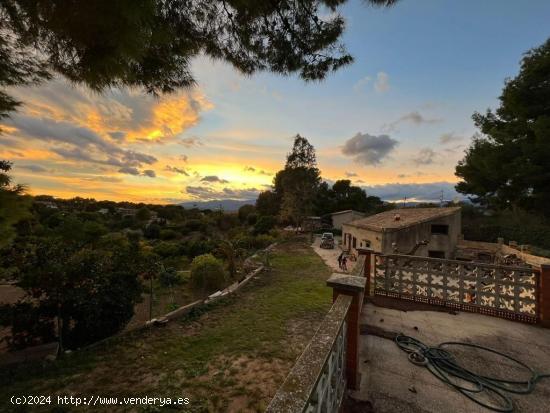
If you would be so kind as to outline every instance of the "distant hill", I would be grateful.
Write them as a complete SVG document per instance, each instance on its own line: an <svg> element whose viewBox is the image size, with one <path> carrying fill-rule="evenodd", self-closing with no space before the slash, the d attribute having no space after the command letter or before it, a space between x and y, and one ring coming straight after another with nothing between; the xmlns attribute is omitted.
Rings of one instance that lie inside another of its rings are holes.
<svg viewBox="0 0 550 413"><path fill-rule="evenodd" d="M220 199L222 200L216 200L189 202L184 202L179 204L187 209L192 208L205 209L209 209L214 210L222 208L224 211L231 212L237 211L241 206L248 204L255 205L255 199L251 200Z"/></svg>

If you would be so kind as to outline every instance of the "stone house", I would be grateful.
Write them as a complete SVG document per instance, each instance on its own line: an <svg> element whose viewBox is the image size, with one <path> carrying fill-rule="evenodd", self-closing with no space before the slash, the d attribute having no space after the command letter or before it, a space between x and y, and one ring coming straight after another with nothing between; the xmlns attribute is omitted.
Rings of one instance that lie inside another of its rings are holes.
<svg viewBox="0 0 550 413"><path fill-rule="evenodd" d="M342 236L344 249L356 254L358 248L369 248L379 253L390 254L396 250L401 254L409 254L439 258L454 258L457 244L461 234L461 213L460 207L447 207L445 208L407 208L391 210L343 224L343 232Z"/></svg>
<svg viewBox="0 0 550 413"><path fill-rule="evenodd" d="M345 210L336 212L330 214L332 221L332 228L342 230L343 224L351 222L365 217L364 213L352 210Z"/></svg>

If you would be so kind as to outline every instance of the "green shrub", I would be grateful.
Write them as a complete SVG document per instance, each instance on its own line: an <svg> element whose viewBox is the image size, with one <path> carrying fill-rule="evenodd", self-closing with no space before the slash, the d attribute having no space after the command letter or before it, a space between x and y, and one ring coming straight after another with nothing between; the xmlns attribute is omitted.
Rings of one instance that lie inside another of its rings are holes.
<svg viewBox="0 0 550 413"><path fill-rule="evenodd" d="M464 216L462 229L465 239L490 242L496 242L499 236L504 238L505 242L515 241L521 244L527 244L544 249L550 249L550 222L546 219L542 217L522 211L499 211L490 216L485 216L481 214Z"/></svg>
<svg viewBox="0 0 550 413"><path fill-rule="evenodd" d="M235 214L221 213L216 219L216 223L218 228L223 231L228 231L233 228L237 227L240 223L238 218Z"/></svg>
<svg viewBox="0 0 550 413"><path fill-rule="evenodd" d="M205 226L203 222L201 220L195 219L189 219L185 224L187 231L190 232L203 230Z"/></svg>
<svg viewBox="0 0 550 413"><path fill-rule="evenodd" d="M190 280L190 272L189 270L187 271L178 271L178 274L180 278L182 284L185 284L189 282Z"/></svg>
<svg viewBox="0 0 550 413"><path fill-rule="evenodd" d="M255 225L258 220L258 215L255 213L250 213L247 217L247 223L252 226Z"/></svg>
<svg viewBox="0 0 550 413"><path fill-rule="evenodd" d="M241 222L245 222L249 216L251 214L255 212L255 206L253 205L248 204L241 206L238 210L238 217Z"/></svg>
<svg viewBox="0 0 550 413"><path fill-rule="evenodd" d="M161 227L157 224L150 224L145 228L144 232L144 236L149 239L158 239L160 236Z"/></svg>
<svg viewBox="0 0 550 413"><path fill-rule="evenodd" d="M182 281L181 277L180 276L176 270L172 268L160 272L158 278L160 284L164 287L173 286L181 283Z"/></svg>
<svg viewBox="0 0 550 413"><path fill-rule="evenodd" d="M160 232L160 239L163 240L172 240L176 239L180 237L180 234L176 231L172 229L162 229Z"/></svg>
<svg viewBox="0 0 550 413"><path fill-rule="evenodd" d="M276 222L275 217L271 216L260 216L254 226L254 233L257 234L265 234L269 232L270 230L274 228Z"/></svg>
<svg viewBox="0 0 550 413"><path fill-rule="evenodd" d="M275 242L275 240L272 236L264 234L255 237L254 242L254 248L259 249L263 249L267 247L274 242Z"/></svg>
<svg viewBox="0 0 550 413"><path fill-rule="evenodd" d="M169 257L163 259L163 262L166 268L173 268L176 270L180 271L189 268L190 262L189 258L185 256L181 255L178 255Z"/></svg>
<svg viewBox="0 0 550 413"><path fill-rule="evenodd" d="M164 258L178 255L180 252L180 245L176 244L177 243L164 242L160 242L154 246L153 251L155 253L160 256Z"/></svg>
<svg viewBox="0 0 550 413"><path fill-rule="evenodd" d="M189 258L193 258L203 254L207 254L213 251L216 245L210 240L192 240L187 242L183 243L183 251Z"/></svg>
<svg viewBox="0 0 550 413"><path fill-rule="evenodd" d="M249 235L237 237L234 241L236 247L248 250L254 250L261 249L265 248L274 242L275 242L275 237L265 234L260 234L262 235L254 236Z"/></svg>
<svg viewBox="0 0 550 413"><path fill-rule="evenodd" d="M192 289L196 292L205 295L224 288L228 280L227 272L224 269L222 261L209 254L204 254L199 256L195 257L191 265L190 284Z"/></svg>

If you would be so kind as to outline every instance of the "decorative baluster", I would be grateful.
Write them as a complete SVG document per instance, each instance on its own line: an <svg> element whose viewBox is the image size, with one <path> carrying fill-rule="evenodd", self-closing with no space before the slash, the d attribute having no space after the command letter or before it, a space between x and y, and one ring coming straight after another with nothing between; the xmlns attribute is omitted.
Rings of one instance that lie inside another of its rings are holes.
<svg viewBox="0 0 550 413"><path fill-rule="evenodd" d="M514 310L517 314L521 312L520 301L520 289L521 277L522 273L518 271L513 271L512 276L512 277L514 284L513 286L514 290L513 301L514 299Z"/></svg>

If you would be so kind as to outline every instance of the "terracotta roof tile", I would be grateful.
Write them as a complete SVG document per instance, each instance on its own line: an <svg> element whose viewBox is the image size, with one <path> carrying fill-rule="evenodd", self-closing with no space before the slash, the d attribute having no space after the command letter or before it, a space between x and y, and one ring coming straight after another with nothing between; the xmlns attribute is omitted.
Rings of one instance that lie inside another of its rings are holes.
<svg viewBox="0 0 550 413"><path fill-rule="evenodd" d="M460 210L460 207L447 207L443 208L409 208L395 209L387 211L364 218L345 224L350 226L378 231L390 230L394 230L403 228L453 214ZM395 218L399 214L399 221Z"/></svg>

